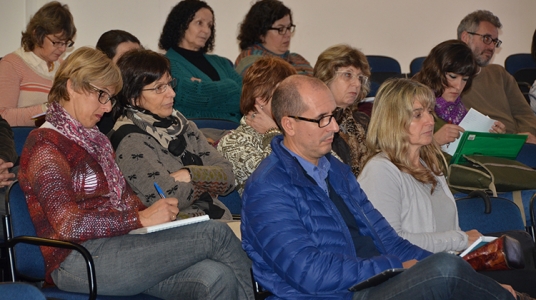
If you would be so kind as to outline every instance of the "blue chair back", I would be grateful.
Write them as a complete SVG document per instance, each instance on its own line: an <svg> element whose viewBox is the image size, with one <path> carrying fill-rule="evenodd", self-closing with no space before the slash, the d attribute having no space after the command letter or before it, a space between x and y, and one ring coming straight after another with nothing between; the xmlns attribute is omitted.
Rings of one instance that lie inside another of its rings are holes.
<svg viewBox="0 0 536 300"><path fill-rule="evenodd" d="M30 300L46 300L45 295L36 287L32 285L25 283L14 283L0 283L0 292L3 300L17 300L21 299Z"/></svg>
<svg viewBox="0 0 536 300"><path fill-rule="evenodd" d="M21 155L23 147L28 136L31 131L31 130L35 129L35 127L23 126L19 126L21 127L15 126L17 127L12 127L12 130L14 134L14 138L16 151L19 156Z"/></svg>
<svg viewBox="0 0 536 300"><path fill-rule="evenodd" d="M410 72L409 76L410 78L412 77L421 70L423 63L426 57L417 57L412 60L410 64Z"/></svg>
<svg viewBox="0 0 536 300"><path fill-rule="evenodd" d="M505 69L512 75L514 75L518 70L528 68L536 68L536 62L529 53L521 53L517 54L513 54L507 57L505 61Z"/></svg>
<svg viewBox="0 0 536 300"><path fill-rule="evenodd" d="M515 203L507 199L496 197L489 197L482 192L481 196L471 194L467 197L456 200L460 228L465 231L475 229L484 234L514 230L525 230L525 226L519 209Z"/></svg>
<svg viewBox="0 0 536 300"><path fill-rule="evenodd" d="M12 234L11 237L24 236L37 236L34 226L31 219L26 201L25 196L18 182L15 182L6 193L6 211L10 217ZM20 258L15 260L15 266L18 274L28 278L32 278L37 280L45 278L45 265L43 256L38 246L26 244L19 244L15 246L15 256Z"/></svg>
<svg viewBox="0 0 536 300"><path fill-rule="evenodd" d="M231 214L238 215L242 214L241 213L242 203L240 195L237 190L232 191L232 192L225 196L219 196L218 199L230 210Z"/></svg>
<svg viewBox="0 0 536 300"><path fill-rule="evenodd" d="M401 74L401 68L399 62L395 59L387 56L371 55L367 55L366 57L371 68L371 72L374 73L387 72L391 72Z"/></svg>
<svg viewBox="0 0 536 300"><path fill-rule="evenodd" d="M231 121L222 119L200 118L192 118L194 119L189 119L189 120L194 122L197 126L199 128L212 128L224 130L231 130L236 129L239 125L238 123Z"/></svg>
<svg viewBox="0 0 536 300"><path fill-rule="evenodd" d="M386 80L390 78L405 77L401 72L401 67L397 60L393 58L385 56L367 55L367 59L371 68L370 85L370 89L368 97L374 97L381 84Z"/></svg>

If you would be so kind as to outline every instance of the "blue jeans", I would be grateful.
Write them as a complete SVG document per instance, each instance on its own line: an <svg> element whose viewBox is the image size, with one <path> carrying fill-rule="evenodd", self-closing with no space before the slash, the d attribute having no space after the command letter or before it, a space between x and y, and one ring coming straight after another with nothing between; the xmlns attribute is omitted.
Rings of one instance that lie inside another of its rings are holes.
<svg viewBox="0 0 536 300"><path fill-rule="evenodd" d="M354 293L353 300L370 299L467 299L475 300L480 299L486 300L493 299L514 299L511 293L502 287L495 281L490 278L475 272L471 266L462 259L455 255L444 253L437 253L423 260L404 272L377 286Z"/></svg>
<svg viewBox="0 0 536 300"><path fill-rule="evenodd" d="M226 224L215 221L209 221L143 235L126 235L87 241L82 244L93 256L97 279L97 290L99 295L132 295L143 293L165 299L253 299L253 293L250 272L251 262L241 247L240 241ZM51 275L55 283L62 290L88 293L86 266L81 255L73 251Z"/></svg>

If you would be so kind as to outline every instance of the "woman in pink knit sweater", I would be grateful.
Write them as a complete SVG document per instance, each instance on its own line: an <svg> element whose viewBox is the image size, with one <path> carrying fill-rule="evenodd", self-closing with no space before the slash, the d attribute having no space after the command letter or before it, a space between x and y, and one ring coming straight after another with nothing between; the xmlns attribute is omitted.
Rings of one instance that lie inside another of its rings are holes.
<svg viewBox="0 0 536 300"><path fill-rule="evenodd" d="M10 126L34 126L34 122L31 117L45 112L47 99L55 73L59 66L59 59L67 49L74 44L72 40L76 34L76 30L71 13L66 5L55 1L46 4L38 10L27 25L26 31L22 33L21 48L7 55L0 60L0 111L0 115L9 122Z"/></svg>

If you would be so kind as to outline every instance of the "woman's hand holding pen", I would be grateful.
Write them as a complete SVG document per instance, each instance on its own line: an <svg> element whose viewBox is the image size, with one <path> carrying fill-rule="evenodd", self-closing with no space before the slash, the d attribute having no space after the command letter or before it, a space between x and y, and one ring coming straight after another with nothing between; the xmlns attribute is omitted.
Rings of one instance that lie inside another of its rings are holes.
<svg viewBox="0 0 536 300"><path fill-rule="evenodd" d="M138 212L141 224L145 227L159 224L175 220L176 216L179 212L178 205L178 200L175 198L164 198L157 201L153 204L144 210Z"/></svg>

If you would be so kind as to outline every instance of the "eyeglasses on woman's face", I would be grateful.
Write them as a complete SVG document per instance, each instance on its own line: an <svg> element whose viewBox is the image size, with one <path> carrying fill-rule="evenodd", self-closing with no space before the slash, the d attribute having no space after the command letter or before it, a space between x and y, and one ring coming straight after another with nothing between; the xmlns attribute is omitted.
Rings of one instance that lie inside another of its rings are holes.
<svg viewBox="0 0 536 300"><path fill-rule="evenodd" d="M141 90L144 91L153 91L157 94L161 94L167 91L168 86L174 89L177 83L177 79L173 78L167 83L163 83L159 84L153 88L143 89Z"/></svg>
<svg viewBox="0 0 536 300"><path fill-rule="evenodd" d="M52 43L53 47L58 48L66 47L69 48L73 46L75 42L70 40L65 42L59 41L54 41L50 38L48 36L44 36Z"/></svg>
<svg viewBox="0 0 536 300"><path fill-rule="evenodd" d="M116 102L116 99L106 91L90 83L91 88L97 93L99 103L104 104L108 103L110 100L112 107L115 106Z"/></svg>
<svg viewBox="0 0 536 300"><path fill-rule="evenodd" d="M360 74L358 74L348 71L336 71L335 73L339 76L344 80L348 82L350 82L356 80L358 81L363 85L367 84L368 80L368 77L364 75Z"/></svg>
<svg viewBox="0 0 536 300"><path fill-rule="evenodd" d="M277 30L279 35L284 35L288 32L286 31L290 31L291 34L295 32L296 25L292 24L289 26L275 27L271 27L267 29L270 30Z"/></svg>

